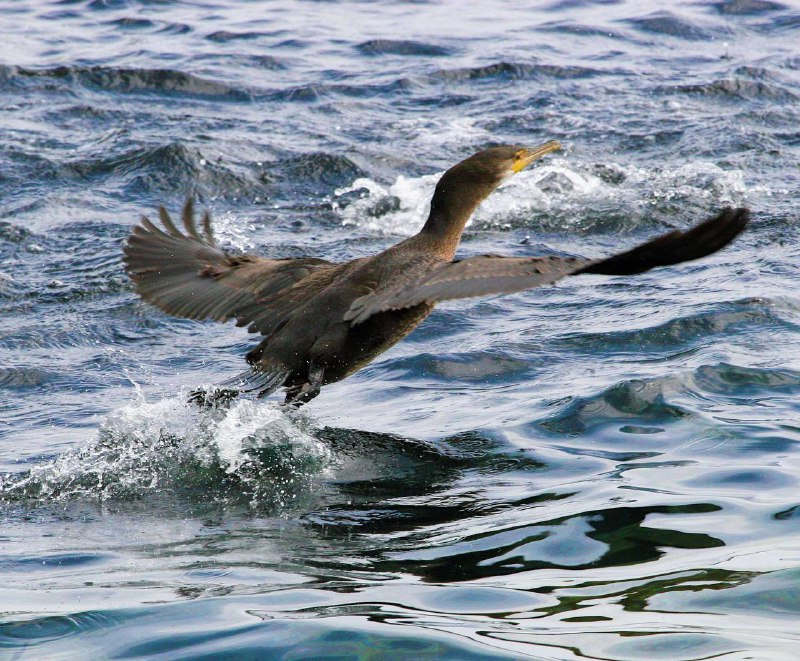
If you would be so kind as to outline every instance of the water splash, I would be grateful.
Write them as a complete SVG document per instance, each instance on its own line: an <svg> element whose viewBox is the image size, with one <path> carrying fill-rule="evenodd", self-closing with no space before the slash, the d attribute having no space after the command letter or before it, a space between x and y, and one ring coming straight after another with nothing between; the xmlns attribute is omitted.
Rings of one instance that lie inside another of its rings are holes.
<svg viewBox="0 0 800 661"><path fill-rule="evenodd" d="M249 238L248 233L253 233L254 227L249 224L242 226L240 219L234 214L230 212L226 212L213 218L214 230L217 241L230 248L238 252L247 252L253 250L256 246L254 242Z"/></svg>
<svg viewBox="0 0 800 661"><path fill-rule="evenodd" d="M325 476L332 457L330 450L310 432L307 421L295 415L288 415L271 402L237 401L228 409L201 409L187 402L184 394L150 403L140 397L131 404L110 414L101 426L97 438L48 462L21 473L0 475L0 502L29 502L40 503L88 500L103 502L140 499L153 496L175 495L190 502L246 505L257 510L286 508L310 490L317 481Z"/></svg>

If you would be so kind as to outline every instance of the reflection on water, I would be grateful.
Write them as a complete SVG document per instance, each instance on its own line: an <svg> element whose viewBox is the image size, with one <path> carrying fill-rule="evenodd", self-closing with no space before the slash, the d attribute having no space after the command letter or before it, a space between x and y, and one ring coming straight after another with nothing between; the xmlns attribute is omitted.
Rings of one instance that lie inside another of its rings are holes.
<svg viewBox="0 0 800 661"><path fill-rule="evenodd" d="M0 658L629 659L794 658L800 641L798 391L800 384L796 200L800 82L797 9L789 3L740 0L658 6L652 3L311 3L37 1L0 8L0 435ZM286 412L273 401L241 400L204 411L186 403L185 393L236 374L254 340L238 328L168 318L137 300L119 262L121 245L139 214L193 195L213 212L221 244L278 258L309 254L340 261L377 251L419 229L437 178L450 164L491 143L537 144L558 138L566 150L506 184L479 209L465 236L462 253L600 255L737 204L753 208L753 226L732 248L705 260L632 278L584 277L530 293L443 305L411 337L298 412Z"/></svg>

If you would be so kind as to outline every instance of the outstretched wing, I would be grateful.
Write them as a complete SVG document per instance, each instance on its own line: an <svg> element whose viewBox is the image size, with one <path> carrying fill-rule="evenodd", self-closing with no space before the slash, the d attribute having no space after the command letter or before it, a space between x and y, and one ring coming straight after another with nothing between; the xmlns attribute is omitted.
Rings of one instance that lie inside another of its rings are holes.
<svg viewBox="0 0 800 661"><path fill-rule="evenodd" d="M520 258L495 255L482 255L451 262L441 261L425 269L414 282L409 282L407 278L356 299L343 318L355 325L361 323L376 313L446 300L502 293L510 293L552 283L575 270L590 264L591 260L557 257Z"/></svg>
<svg viewBox="0 0 800 661"><path fill-rule="evenodd" d="M641 273L653 268L696 259L715 252L733 240L747 225L749 213L746 209L727 209L714 217L685 232L673 231L630 250L603 260L566 257L543 257L527 258L484 255L456 261L435 264L413 283L405 282L375 291L356 299L344 317L355 325L382 311L400 309L424 303L492 294L511 293L556 282L564 276L591 273L610 275L625 275Z"/></svg>
<svg viewBox="0 0 800 661"><path fill-rule="evenodd" d="M224 321L235 317L239 326L250 325L249 331L267 334L275 328L275 318L265 301L323 270L331 269L335 264L317 258L269 259L245 254L231 255L220 249L213 238L209 213L205 213L202 220L202 235L195 224L192 200L187 200L182 213L183 233L179 230L163 206L158 209L163 229L144 217L134 229L124 248L124 262L138 294L167 313L180 317Z"/></svg>

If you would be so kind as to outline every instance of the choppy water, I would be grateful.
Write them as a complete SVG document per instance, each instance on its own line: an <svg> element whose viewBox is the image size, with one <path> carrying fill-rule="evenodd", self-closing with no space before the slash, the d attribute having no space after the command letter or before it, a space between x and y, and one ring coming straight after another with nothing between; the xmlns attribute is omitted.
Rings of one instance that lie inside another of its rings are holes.
<svg viewBox="0 0 800 661"><path fill-rule="evenodd" d="M725 0L710 3L546 2L531 8L509 2L289 2L67 0L0 3L0 657L18 659L154 658L629 659L795 659L800 645L800 266L797 220L800 166L800 8L771 0ZM228 411L199 411L183 402L191 388L233 375L254 339L236 328L171 319L138 301L121 269L120 246L140 214L163 202L175 209L190 192L213 211L223 243L275 256L314 255L343 260L380 250L419 228L435 179L449 165L492 142L538 143L557 137L567 149L511 182L480 208L461 251L528 255L551 250L596 256L735 204L753 208L754 225L732 248L709 259L632 279L588 277L524 294L443 305L419 330L362 372L330 388L301 412L287 415L272 402L238 402Z"/></svg>

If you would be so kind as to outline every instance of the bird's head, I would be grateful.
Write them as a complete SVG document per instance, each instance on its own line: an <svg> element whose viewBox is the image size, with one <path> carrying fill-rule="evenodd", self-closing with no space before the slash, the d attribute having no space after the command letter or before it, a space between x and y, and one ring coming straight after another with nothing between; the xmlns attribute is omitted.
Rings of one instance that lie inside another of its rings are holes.
<svg viewBox="0 0 800 661"><path fill-rule="evenodd" d="M533 162L548 154L561 149L561 143L556 140L552 140L532 148L510 145L503 145L489 148L472 155L449 170L461 180L472 179L476 184L479 180L485 186L491 186L492 190L498 185L515 174L520 172Z"/></svg>
<svg viewBox="0 0 800 661"><path fill-rule="evenodd" d="M438 182L431 201L430 214L420 233L426 243L435 246L435 250L445 259L452 259L459 242L464 227L477 206L503 182L546 154L559 150L562 145L556 140L552 140L533 148L508 145L492 147L476 153L447 170Z"/></svg>
<svg viewBox="0 0 800 661"><path fill-rule="evenodd" d="M458 226L459 233L477 205L487 197L503 182L543 156L561 148L560 141L552 140L533 148L510 145L492 147L478 152L450 168L441 178L437 185L432 202L431 211L432 224L441 228Z"/></svg>

